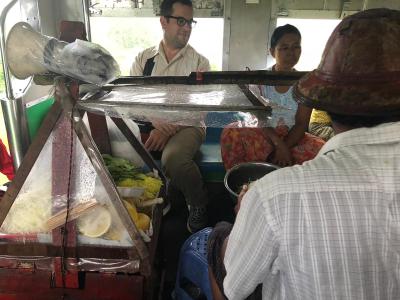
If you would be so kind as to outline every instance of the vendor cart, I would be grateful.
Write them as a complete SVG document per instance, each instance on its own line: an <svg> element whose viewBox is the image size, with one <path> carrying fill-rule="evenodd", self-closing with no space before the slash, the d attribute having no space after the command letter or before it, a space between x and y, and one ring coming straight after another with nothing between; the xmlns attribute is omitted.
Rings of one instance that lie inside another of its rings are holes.
<svg viewBox="0 0 400 300"><path fill-rule="evenodd" d="M116 186L105 166L101 155L110 152L106 116L111 119L144 161L148 169L159 175L164 184L159 196L165 199L168 182L160 168L127 125L128 118L146 122L160 121L185 126L203 126L224 127L222 114L233 114L238 125L244 127L258 127L267 126L271 108L254 96L245 84L252 83L288 84L300 75L260 72L236 72L194 73L188 77L122 78L101 88L88 87L63 77L55 80L55 101L22 163L12 184L0 204L0 299L151 299L155 288L154 262L162 213L162 204L155 204L150 210L152 233L140 231L132 220L123 202ZM82 119L85 112L89 113L90 134Z"/></svg>

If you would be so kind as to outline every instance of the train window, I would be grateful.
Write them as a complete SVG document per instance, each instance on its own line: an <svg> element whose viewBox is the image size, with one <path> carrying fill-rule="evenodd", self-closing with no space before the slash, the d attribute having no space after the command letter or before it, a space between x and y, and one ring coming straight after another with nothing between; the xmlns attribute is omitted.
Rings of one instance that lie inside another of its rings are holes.
<svg viewBox="0 0 400 300"><path fill-rule="evenodd" d="M90 18L92 41L101 45L111 53L120 65L122 75L129 75L129 70L136 55L141 51L151 46L158 45L162 37L162 32L159 20L159 17L112 17L94 16ZM198 18L196 27L192 30L192 34L189 43L199 52L208 58L210 62L212 70L222 70L223 24L223 18ZM213 35L209 36L211 31Z"/></svg>
<svg viewBox="0 0 400 300"><path fill-rule="evenodd" d="M223 38L224 21L223 18L198 18L197 20L198 22L196 26L192 31L191 39L189 43L200 53L209 59L212 71L222 71Z"/></svg>
<svg viewBox="0 0 400 300"><path fill-rule="evenodd" d="M317 68L321 58L327 40L336 26L342 20L338 19L305 19L283 18L277 18L277 26L281 26L287 24L295 25L301 33L302 37L302 53L299 62L296 66L296 69L300 71L308 71Z"/></svg>

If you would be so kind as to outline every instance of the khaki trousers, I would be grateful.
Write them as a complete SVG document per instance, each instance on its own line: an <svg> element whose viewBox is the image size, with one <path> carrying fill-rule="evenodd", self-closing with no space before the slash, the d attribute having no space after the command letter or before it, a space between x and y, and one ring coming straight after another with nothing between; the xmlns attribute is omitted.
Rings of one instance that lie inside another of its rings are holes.
<svg viewBox="0 0 400 300"><path fill-rule="evenodd" d="M181 130L170 138L162 153L161 161L163 169L166 175L171 181L171 185L182 192L188 205L197 206L203 206L207 205L208 201L207 193L204 185L200 171L197 165L194 161L194 157L205 139L205 132L204 128L188 127Z"/></svg>

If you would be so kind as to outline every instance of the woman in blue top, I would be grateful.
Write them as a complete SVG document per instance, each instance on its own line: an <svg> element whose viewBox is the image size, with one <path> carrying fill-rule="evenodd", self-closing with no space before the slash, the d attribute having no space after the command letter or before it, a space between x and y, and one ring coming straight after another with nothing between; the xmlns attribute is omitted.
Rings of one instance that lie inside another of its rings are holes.
<svg viewBox="0 0 400 300"><path fill-rule="evenodd" d="M311 109L298 103L292 98L292 86L258 86L257 91L272 108L272 114L271 127L263 128L235 128L235 123L225 128L221 136L221 153L225 168L228 169L238 163L252 161L269 161L280 166L288 166L296 163L300 164L315 157L324 142L323 140L305 133L308 127ZM270 70L277 71L295 71L294 67L300 58L301 50L301 35L297 28L289 24L275 28L272 36L270 52L277 62Z"/></svg>

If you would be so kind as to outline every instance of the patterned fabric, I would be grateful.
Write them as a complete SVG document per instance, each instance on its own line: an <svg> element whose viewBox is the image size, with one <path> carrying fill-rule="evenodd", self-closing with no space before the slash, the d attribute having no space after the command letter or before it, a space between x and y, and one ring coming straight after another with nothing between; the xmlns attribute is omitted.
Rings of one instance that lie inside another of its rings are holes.
<svg viewBox="0 0 400 300"><path fill-rule="evenodd" d="M302 165L277 170L257 181L244 197L228 242L224 263L227 274L224 281L224 292L230 300L246 298L259 283L263 283L263 299L357 299L392 300L399 299L400 289L400 121L375 127L355 129L336 135L325 144L316 158Z"/></svg>
<svg viewBox="0 0 400 300"><path fill-rule="evenodd" d="M326 124L320 123L310 123L309 126L309 132L314 135L321 138L326 141L327 141L335 135L335 133L332 126L331 127L331 123L324 123Z"/></svg>
<svg viewBox="0 0 400 300"><path fill-rule="evenodd" d="M264 133L262 128L237 128L238 123L233 123L225 127L221 135L221 154L225 169L231 169L234 165L245 162L262 162L269 161L269 156L274 150L274 146L270 143L269 139ZM296 164L300 164L315 157L325 142L321 139L307 133L303 137L296 146L291 149L291 153ZM288 134L288 130L286 126L280 126L274 129L278 135L283 138Z"/></svg>
<svg viewBox="0 0 400 300"><path fill-rule="evenodd" d="M331 124L330 123L332 122L330 117L327 112L319 110L313 109L312 112L310 119L310 123Z"/></svg>

